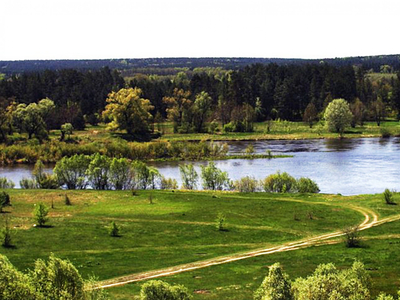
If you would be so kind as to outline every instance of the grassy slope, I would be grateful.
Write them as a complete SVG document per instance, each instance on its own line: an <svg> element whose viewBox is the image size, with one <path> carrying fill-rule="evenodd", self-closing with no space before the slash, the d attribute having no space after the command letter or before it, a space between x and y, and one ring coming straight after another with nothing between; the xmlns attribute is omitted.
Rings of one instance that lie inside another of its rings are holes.
<svg viewBox="0 0 400 300"><path fill-rule="evenodd" d="M102 279L175 265L248 250L262 248L325 232L329 232L363 221L363 215L348 208L350 204L374 208L384 216L399 212L400 206L385 207L378 196L341 197L332 195L279 195L259 193L254 194L168 191L140 191L138 196L133 197L130 192L124 191L67 191L73 206L65 206L63 202L66 191L22 190L10 190L12 205L2 217L8 217L12 226L16 226L13 237L16 249L0 249L0 253L5 254L20 269L30 268L36 258L45 258L52 252L61 257L70 259L85 277L93 273ZM211 270L229 270L236 267L232 265L196 271L213 275L198 275L203 278L198 286L198 280L192 280L194 275L183 274L176 277L194 290L207 286L212 290L215 286L217 299L223 299L225 291L216 288L220 286L228 287L231 281L225 273L215 273ZM50 205L53 201L55 208L50 211L50 228L32 228L33 221L31 215L34 203L42 201ZM259 281L267 269L263 268L259 275L253 274L255 266L247 269L249 262L238 263L238 272L246 274L251 279L257 275ZM122 226L122 238L108 237L107 228L112 219ZM226 215L228 231L220 232L215 229L215 219L219 211ZM113 297L126 297L126 293L137 292L137 285L129 285L128 287L112 290ZM148 198L151 193L153 197L153 204L149 204ZM331 255L327 255L323 261L332 261ZM279 255L288 255L287 260L291 261L291 253ZM311 221L307 216L311 211L313 216ZM269 262L269 258L257 258ZM300 220L295 222L294 213ZM293 257L292 263L297 262L297 258ZM295 268L291 274L297 274ZM254 290L253 284L248 290ZM249 284L256 281L250 280ZM307 270L313 269L307 266Z"/></svg>

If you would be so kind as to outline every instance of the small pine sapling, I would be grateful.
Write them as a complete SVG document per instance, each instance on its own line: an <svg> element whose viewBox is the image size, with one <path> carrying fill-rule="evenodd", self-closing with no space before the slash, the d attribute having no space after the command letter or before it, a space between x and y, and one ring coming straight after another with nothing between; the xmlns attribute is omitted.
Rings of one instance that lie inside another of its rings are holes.
<svg viewBox="0 0 400 300"><path fill-rule="evenodd" d="M112 221L109 229L109 233L111 237L119 237L120 235L120 227L113 221Z"/></svg>

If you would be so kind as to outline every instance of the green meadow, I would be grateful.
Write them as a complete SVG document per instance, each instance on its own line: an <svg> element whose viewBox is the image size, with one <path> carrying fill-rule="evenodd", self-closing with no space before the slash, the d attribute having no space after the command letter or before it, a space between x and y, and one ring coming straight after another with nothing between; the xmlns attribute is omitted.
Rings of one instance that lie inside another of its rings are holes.
<svg viewBox="0 0 400 300"><path fill-rule="evenodd" d="M101 280L225 256L241 253L251 250L267 248L332 232L363 222L365 217L360 211L365 211L372 218L374 212L381 218L400 214L400 206L384 204L383 195L365 195L348 197L318 194L286 194L189 191L137 191L136 196L130 191L9 190L12 207L6 207L0 216L2 225L6 219L12 228L13 248L0 248L0 253L6 255L18 269L23 270L33 267L35 259L48 257L50 253L70 260L85 278L94 274ZM355 257L365 263L374 280L373 291L384 290L392 293L400 279L400 271L395 268L397 259L395 254L399 247L398 222L393 222L363 231L365 248L347 249L341 241L333 245L327 245L257 257L227 264L197 270L164 278L169 282L185 284L197 299L249 299L267 272L267 265L280 261L288 273L294 278L307 275L320 263L335 262L341 267L350 265ZM35 203L44 202L50 208L48 225L43 228L36 227L32 213ZM109 290L112 299L130 299L140 291L140 282ZM120 237L111 237L107 231L113 220L121 228ZM219 213L225 216L224 230L220 231L216 228L216 220ZM73 204L68 206L64 202L66 193Z"/></svg>

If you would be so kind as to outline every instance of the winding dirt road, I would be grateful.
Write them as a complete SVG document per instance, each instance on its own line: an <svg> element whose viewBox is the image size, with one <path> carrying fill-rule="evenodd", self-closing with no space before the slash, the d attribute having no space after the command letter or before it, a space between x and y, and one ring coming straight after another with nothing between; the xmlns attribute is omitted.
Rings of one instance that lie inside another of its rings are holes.
<svg viewBox="0 0 400 300"><path fill-rule="evenodd" d="M258 256L271 254L280 252L291 251L306 248L314 245L337 243L337 241L327 241L344 235L343 231L337 231L335 232L321 235L292 242L269 248L250 251L211 259L207 260L184 264L163 269L139 273L129 275L115 278L104 281L98 282L98 288L109 288L124 285L130 283L151 279L168 276L180 273L222 264L224 264L249 258ZM349 208L358 211L364 215L364 220L358 227L359 230L363 230L386 223L400 220L400 215L396 215L378 220L378 215L372 210L355 206L346 206Z"/></svg>

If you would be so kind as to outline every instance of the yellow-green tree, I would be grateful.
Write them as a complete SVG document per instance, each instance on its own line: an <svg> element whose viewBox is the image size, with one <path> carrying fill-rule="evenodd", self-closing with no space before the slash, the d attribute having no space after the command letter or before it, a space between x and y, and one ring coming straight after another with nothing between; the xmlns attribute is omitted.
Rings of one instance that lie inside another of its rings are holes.
<svg viewBox="0 0 400 300"><path fill-rule="evenodd" d="M188 127L191 120L190 116L191 114L190 110L193 104L189 97L190 97L191 93L182 89L175 88L171 97L164 97L162 101L168 105L167 111L168 119L173 122L174 132L178 132L178 129L182 129L187 132Z"/></svg>
<svg viewBox="0 0 400 300"><path fill-rule="evenodd" d="M151 104L150 100L141 97L142 93L141 89L137 88L124 88L116 92L111 92L106 100L107 104L103 112L103 116L110 119L111 121L108 125L108 129L114 130L118 129L122 130L126 130L129 135L140 138L147 135L150 131L150 124L152 117L150 111L154 108Z"/></svg>

